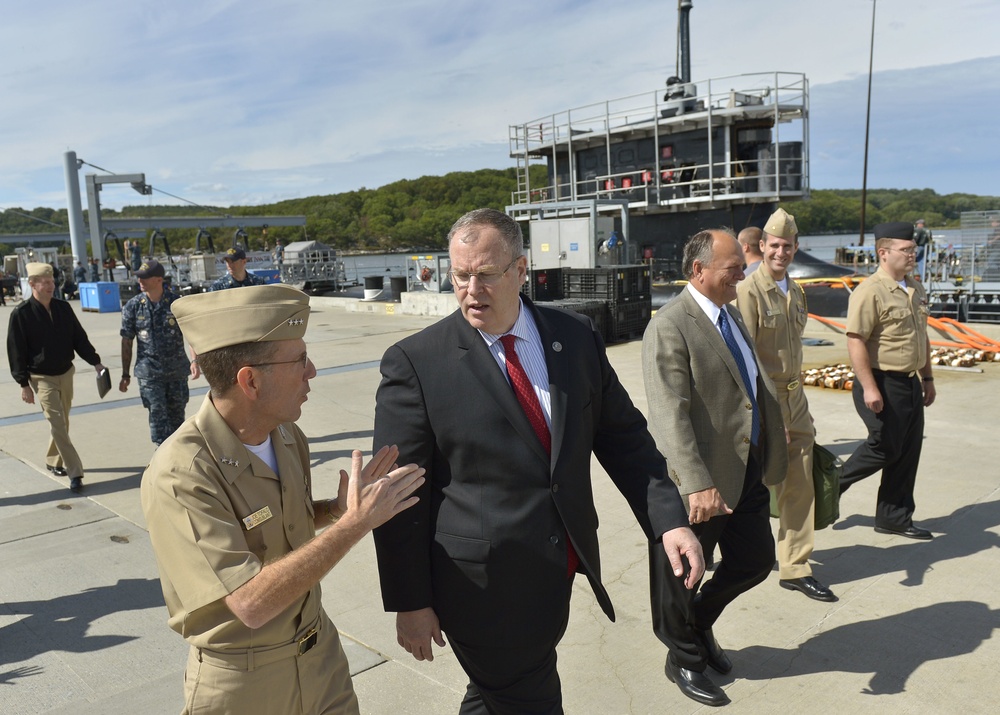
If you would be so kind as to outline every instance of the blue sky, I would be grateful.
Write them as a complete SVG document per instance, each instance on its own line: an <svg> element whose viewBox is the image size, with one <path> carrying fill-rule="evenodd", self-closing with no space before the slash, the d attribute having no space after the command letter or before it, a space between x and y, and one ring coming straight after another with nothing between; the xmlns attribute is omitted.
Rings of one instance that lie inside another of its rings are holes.
<svg viewBox="0 0 1000 715"><path fill-rule="evenodd" d="M119 173L144 172L152 186L197 202L216 205L253 204L383 185L395 180L451 171L509 167L507 126L581 105L661 88L675 67L676 2L672 0L503 0L370 0L364 3L311 0L176 0L170 2L95 0L85 3L53 0L13 4L5 10L0 56L0 207L66 206L62 153L71 149L88 162ZM984 161L998 109L996 32L1000 26L1000 4L994 0L878 0L875 61L876 75L869 185L1000 195L995 161ZM872 0L695 0L691 15L693 79L765 71L805 72L812 85L812 187L859 187ZM125 187L107 187L101 199L108 208L150 201ZM934 128L935 168L916 154L928 128ZM177 203L163 194L153 194L153 203Z"/></svg>

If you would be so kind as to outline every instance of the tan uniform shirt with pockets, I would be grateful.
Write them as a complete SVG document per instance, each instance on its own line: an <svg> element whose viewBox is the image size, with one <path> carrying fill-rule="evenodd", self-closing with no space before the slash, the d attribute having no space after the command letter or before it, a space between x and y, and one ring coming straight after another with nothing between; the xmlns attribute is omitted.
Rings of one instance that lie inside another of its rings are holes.
<svg viewBox="0 0 1000 715"><path fill-rule="evenodd" d="M207 395L198 413L157 450L143 477L141 488L142 505L157 560L171 628L183 636L192 646L220 651L283 645L300 637L318 619L321 605L319 584L314 587L289 608L257 630L249 629L230 612L223 599L258 573L264 564L280 558L314 538L314 528L307 440L295 424L285 423L270 433L281 478L262 461L250 453L226 424Z"/></svg>
<svg viewBox="0 0 1000 715"><path fill-rule="evenodd" d="M927 321L929 313L926 293L922 285L909 276L905 278L905 289L881 268L858 285L850 296L848 309L847 332L858 335L865 341L871 367L877 370L907 372L919 370L927 364Z"/></svg>
<svg viewBox="0 0 1000 715"><path fill-rule="evenodd" d="M752 337L759 358L769 376L777 383L799 379L802 363L802 345L801 340L808 318L805 295L801 287L788 277L788 295L783 293L774 280L764 269L753 272L737 285L737 306Z"/></svg>

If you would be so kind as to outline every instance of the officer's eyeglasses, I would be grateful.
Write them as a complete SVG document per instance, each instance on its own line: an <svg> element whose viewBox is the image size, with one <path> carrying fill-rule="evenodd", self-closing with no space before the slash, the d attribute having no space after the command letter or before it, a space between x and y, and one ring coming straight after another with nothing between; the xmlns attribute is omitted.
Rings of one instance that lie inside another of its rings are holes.
<svg viewBox="0 0 1000 715"><path fill-rule="evenodd" d="M894 250L907 255L915 255L917 252L917 248L915 247L903 248L890 247L890 250Z"/></svg>
<svg viewBox="0 0 1000 715"><path fill-rule="evenodd" d="M452 270L448 272L452 282L456 287L465 288L469 285L473 277L477 279L480 285L491 286L497 284L506 273L517 261L519 257L515 257L504 269L499 271L495 270L475 272L470 272L459 270Z"/></svg>
<svg viewBox="0 0 1000 715"><path fill-rule="evenodd" d="M307 369L309 361L309 357L306 351L300 356L291 360L269 362L245 365L244 367L261 367L266 366L299 363L301 364L303 369Z"/></svg>

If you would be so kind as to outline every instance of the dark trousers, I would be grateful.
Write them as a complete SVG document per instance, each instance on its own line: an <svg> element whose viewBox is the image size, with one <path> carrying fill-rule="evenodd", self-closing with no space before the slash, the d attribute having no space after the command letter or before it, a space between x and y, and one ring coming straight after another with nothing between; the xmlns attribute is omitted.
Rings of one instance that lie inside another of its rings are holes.
<svg viewBox="0 0 1000 715"><path fill-rule="evenodd" d="M457 659L471 680L459 711L459 715L563 715L561 687L556 665L556 646L566 631L569 615L569 597L572 579L568 579L566 593L557 595L566 602L560 623L554 624L553 630L539 634L534 642L518 647L474 646L457 641L449 634L448 639ZM504 614L491 614L490 617L503 618Z"/></svg>
<svg viewBox="0 0 1000 715"><path fill-rule="evenodd" d="M188 378L177 380L151 380L139 378L139 391L142 404L149 412L149 420L151 440L158 445L173 433L185 420L185 412L189 397Z"/></svg>
<svg viewBox="0 0 1000 715"><path fill-rule="evenodd" d="M921 450L924 427L923 393L920 378L874 370L873 374L883 400L883 409L877 415L864 404L864 393L859 380L855 381L852 392L856 410L868 429L868 438L845 463L841 480L841 492L877 471L882 470L875 520L876 526L895 529L911 527L914 508L914 488Z"/></svg>
<svg viewBox="0 0 1000 715"><path fill-rule="evenodd" d="M650 598L654 633L668 648L671 655L680 667L699 672L705 671L707 655L698 632L711 628L729 603L767 578L775 562L775 547L769 520L769 491L762 483L759 464L752 456L748 463L741 497L732 514L716 516L704 523L695 524L691 527L706 554L710 554L718 544L721 554L721 560L712 578L697 590L687 590L682 579L674 575L660 542L650 542Z"/></svg>

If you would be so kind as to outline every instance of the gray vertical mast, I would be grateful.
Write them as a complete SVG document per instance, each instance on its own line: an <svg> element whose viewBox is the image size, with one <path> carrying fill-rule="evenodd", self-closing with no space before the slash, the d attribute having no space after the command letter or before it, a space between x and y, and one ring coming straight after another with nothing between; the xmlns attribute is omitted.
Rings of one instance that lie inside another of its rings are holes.
<svg viewBox="0 0 1000 715"><path fill-rule="evenodd" d="M691 54L689 16L692 6L692 0L678 0L678 75L685 84L691 82L691 71L690 58Z"/></svg>
<svg viewBox="0 0 1000 715"><path fill-rule="evenodd" d="M79 165L75 151L66 151L64 155L65 180L67 193L67 214L70 232L71 248L73 256L73 269L77 262L86 263L87 259L87 252L86 245L87 235L84 230L78 173Z"/></svg>

